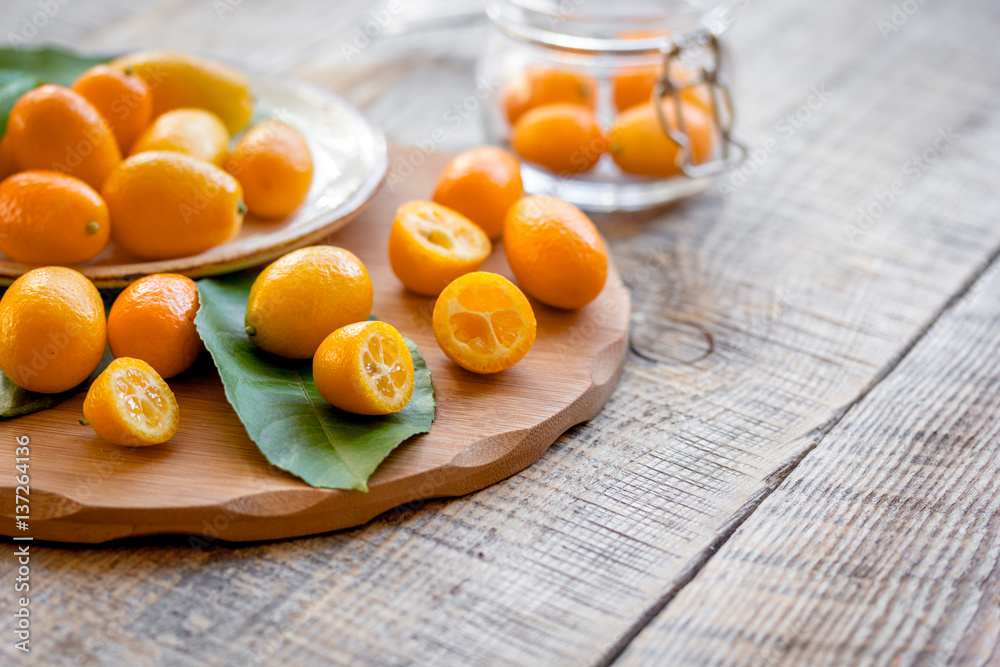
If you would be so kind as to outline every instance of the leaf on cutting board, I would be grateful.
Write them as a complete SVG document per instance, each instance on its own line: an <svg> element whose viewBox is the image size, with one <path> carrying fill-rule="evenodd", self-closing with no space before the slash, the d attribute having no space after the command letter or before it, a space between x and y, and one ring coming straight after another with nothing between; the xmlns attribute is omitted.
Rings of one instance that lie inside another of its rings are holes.
<svg viewBox="0 0 1000 667"><path fill-rule="evenodd" d="M398 413L377 417L353 415L334 408L321 397L313 382L310 360L285 360L261 351L251 344L244 331L245 308L255 274L244 272L228 276L197 281L201 306L195 321L199 332L219 371L227 397L252 439L271 463L301 478L314 487L367 490L367 479L394 448L411 436L429 431L434 416L435 404L430 373L415 344L407 338L415 369L415 389L410 403Z"/></svg>
<svg viewBox="0 0 1000 667"><path fill-rule="evenodd" d="M78 393L88 388L91 383L111 362L114 358L107 346L104 355L98 367L85 382L70 390L54 394L37 393L28 391L16 385L2 373L0 373L0 421L22 416L35 412L51 408Z"/></svg>
<svg viewBox="0 0 1000 667"><path fill-rule="evenodd" d="M15 102L27 91L42 83L52 83L70 87L78 76L91 67L109 61L106 57L83 56L66 50L51 47L29 48L0 47L0 137L5 133L8 115Z"/></svg>

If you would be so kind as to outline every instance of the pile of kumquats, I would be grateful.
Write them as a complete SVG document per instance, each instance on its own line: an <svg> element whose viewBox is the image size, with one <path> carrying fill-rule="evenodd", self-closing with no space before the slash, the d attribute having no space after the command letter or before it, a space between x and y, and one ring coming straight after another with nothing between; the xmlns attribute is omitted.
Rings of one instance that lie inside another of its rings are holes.
<svg viewBox="0 0 1000 667"><path fill-rule="evenodd" d="M681 175L681 168L677 158L679 146L663 129L659 115L650 99L660 74L660 67L635 67L622 70L611 81L612 106L617 113L609 126L603 128L595 111L598 98L598 82L587 74L538 65L518 72L505 87L501 100L503 115L509 129L511 148L524 160L559 175L585 174L595 168L604 153L610 155L612 162L624 175L651 178L666 178ZM678 103L683 116L685 133L691 138L692 164L703 164L711 158L717 148L713 129L711 92L705 83L682 88ZM678 129L677 108L671 99L661 104L664 118L673 129ZM672 75L681 81L690 80L691 73L678 68ZM632 33L622 37L635 38L652 36L645 33Z"/></svg>
<svg viewBox="0 0 1000 667"><path fill-rule="evenodd" d="M165 380L186 371L204 348L194 322L200 304L195 282L178 274L154 274L134 281L118 295L107 316L96 286L71 266L94 258L110 241L137 258L159 260L198 254L233 237L246 211L258 217L279 219L294 211L307 197L314 169L307 142L293 127L268 119L245 130L254 111L246 78L228 66L182 53L143 51L84 72L71 88L45 84L28 92L13 106L0 150L0 250L13 261L39 265L17 279L0 300L0 368L12 382L31 392L56 393L75 389L96 371L108 346L115 359L90 385L83 407L85 419L102 438L116 444L147 445L169 441L180 423L177 402ZM524 196L518 160L504 149L481 146L458 155L443 169L430 201L411 201L398 208L387 242L391 268L407 290L436 299L432 319L435 338L447 358L472 373L495 373L511 367L526 355L536 339L536 318L527 296L556 309L581 309L603 290L608 268L607 250L593 223L577 208L553 197ZM289 359L311 359L316 390L334 407L367 416L394 413L407 405L414 391L414 364L405 341L392 324L370 320L374 288L363 262L347 249L315 245L293 251L270 264L257 277L249 293L245 317L246 335L261 350ZM478 271L500 239L519 287L498 274Z"/></svg>

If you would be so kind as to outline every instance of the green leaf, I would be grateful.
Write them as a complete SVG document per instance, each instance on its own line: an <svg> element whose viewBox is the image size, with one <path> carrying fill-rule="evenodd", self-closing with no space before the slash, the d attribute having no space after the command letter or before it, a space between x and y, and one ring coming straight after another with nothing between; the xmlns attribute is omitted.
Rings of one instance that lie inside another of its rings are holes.
<svg viewBox="0 0 1000 667"><path fill-rule="evenodd" d="M15 102L26 92L43 83L52 83L70 87L80 74L95 65L107 62L109 58L78 55L72 52L56 48L48 47L34 49L3 47L0 50L0 138L5 133L8 115Z"/></svg>
<svg viewBox="0 0 1000 667"><path fill-rule="evenodd" d="M74 395L88 388L93 381L111 362L114 358L109 348L105 348L105 353L99 365L90 378L73 389L55 394L47 394L31 392L21 388L14 383L2 373L0 373L0 420L10 419L53 407Z"/></svg>
<svg viewBox="0 0 1000 667"><path fill-rule="evenodd" d="M7 121L10 111L18 99L24 94L38 85L39 81L35 76L23 72L0 70L0 138L6 133Z"/></svg>
<svg viewBox="0 0 1000 667"><path fill-rule="evenodd" d="M429 431L434 415L435 404L430 373L415 344L407 339L415 370L415 390L410 403L398 413L380 417L358 416L338 410L324 401L313 384L310 360L284 360L261 351L251 344L244 331L245 310L254 273L245 272L225 277L200 280L198 284L201 305L195 323L221 375L227 397L255 443L271 463L301 478L312 486L326 488L367 490L367 480L389 453L410 436Z"/></svg>
<svg viewBox="0 0 1000 667"><path fill-rule="evenodd" d="M96 56L85 56L66 50L52 47L30 48L1 47L0 52L0 69L18 71L34 75L42 82L70 86L80 74L92 67L109 61L110 57Z"/></svg>

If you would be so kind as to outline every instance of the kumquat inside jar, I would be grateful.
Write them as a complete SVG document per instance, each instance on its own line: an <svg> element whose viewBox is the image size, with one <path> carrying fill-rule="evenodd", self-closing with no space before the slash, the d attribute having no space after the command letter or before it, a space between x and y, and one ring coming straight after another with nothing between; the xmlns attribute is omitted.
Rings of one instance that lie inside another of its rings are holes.
<svg viewBox="0 0 1000 667"><path fill-rule="evenodd" d="M653 207L694 193L706 187L711 176L740 164L746 149L732 137L734 110L723 72L723 50L719 37L732 20L719 0L492 0L487 11L495 28L479 64L480 76L499 85L497 94L484 108L484 121L490 142L511 148L523 162L522 174L527 192L553 195L590 211L637 210Z"/></svg>

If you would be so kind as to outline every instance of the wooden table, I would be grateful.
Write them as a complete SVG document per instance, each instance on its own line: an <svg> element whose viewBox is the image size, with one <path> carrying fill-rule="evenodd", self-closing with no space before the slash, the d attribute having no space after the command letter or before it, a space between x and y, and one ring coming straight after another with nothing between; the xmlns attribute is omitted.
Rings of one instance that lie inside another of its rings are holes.
<svg viewBox="0 0 1000 667"><path fill-rule="evenodd" d="M998 167L1000 163L1000 51L996 50L1000 5L990 0L915 2L753 0L738 3L729 42L736 57L740 128L756 151L747 177L657 213L598 218L632 294L635 313L631 353L618 391L597 418L563 436L535 466L472 496L397 508L360 529L279 543L191 549L185 539L143 540L100 548L39 548L32 573L33 664L345 664L500 664L976 665L1000 662L1000 301ZM250 0L103 0L63 4L32 40L108 52L159 45L210 53L276 75L287 71L341 91L365 109L397 141L449 152L482 142L477 117L445 124L444 115L469 96L486 25L447 16L471 3L407 1L375 40L345 51L379 2L269 2ZM22 0L3 5L0 36L18 29L46 3ZM6 583L14 568L10 545L2 550ZM12 655L9 619L3 623L3 655ZM441 127L445 138L425 143Z"/></svg>

